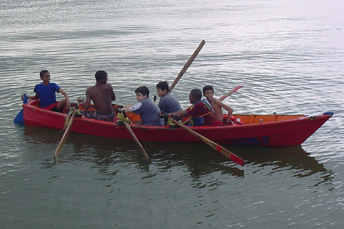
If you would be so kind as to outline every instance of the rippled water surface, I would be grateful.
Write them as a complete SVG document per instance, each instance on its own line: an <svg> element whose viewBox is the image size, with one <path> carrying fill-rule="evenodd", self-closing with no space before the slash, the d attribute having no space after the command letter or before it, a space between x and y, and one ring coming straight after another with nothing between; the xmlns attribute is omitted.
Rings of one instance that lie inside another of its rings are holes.
<svg viewBox="0 0 344 229"><path fill-rule="evenodd" d="M0 4L0 78L0 109L0 222L1 228L339 228L343 226L344 201L343 183L344 163L343 123L344 47L344 2L337 0L293 1L214 1L202 0L178 1L50 0L35 1L3 0ZM173 81L203 38L206 44L173 91L185 109L189 106L188 94L191 89L212 84L218 97L239 85L245 86L224 101L237 113L284 114L301 114L315 115L330 111L335 115L299 147L273 148L238 146L225 146L245 160L245 167L238 166L202 143L142 143L152 161L148 165L133 141L101 138L71 133L60 154L58 161L54 164L52 157L63 133L59 131L13 124L13 119L21 109L20 94L27 93L33 95L33 85L40 83L39 71L49 69L53 81L67 92L72 100L84 95L86 88L94 84L94 73L101 69L109 72L109 81L115 89L118 104L135 104L134 89L145 84L155 95L155 85L161 80Z"/></svg>

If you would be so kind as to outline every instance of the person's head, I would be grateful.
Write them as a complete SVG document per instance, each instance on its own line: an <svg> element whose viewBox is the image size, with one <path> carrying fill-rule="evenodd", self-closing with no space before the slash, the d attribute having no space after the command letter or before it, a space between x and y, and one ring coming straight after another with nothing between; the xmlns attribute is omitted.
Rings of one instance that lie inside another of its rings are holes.
<svg viewBox="0 0 344 229"><path fill-rule="evenodd" d="M137 101L139 102L149 97L149 89L145 86L142 86L138 87L135 91Z"/></svg>
<svg viewBox="0 0 344 229"><path fill-rule="evenodd" d="M99 83L104 83L104 85L107 81L107 79L108 75L107 72L106 72L102 70L98 71L95 73L96 82Z"/></svg>
<svg viewBox="0 0 344 229"><path fill-rule="evenodd" d="M164 97L169 91L169 86L167 82L166 81L162 81L160 82L156 85L157 93L159 97Z"/></svg>
<svg viewBox="0 0 344 229"><path fill-rule="evenodd" d="M203 94L209 101L213 99L214 94L214 90L212 86L208 85L206 86L204 86L203 89Z"/></svg>
<svg viewBox="0 0 344 229"><path fill-rule="evenodd" d="M195 89L191 90L191 91L189 95L189 99L190 103L194 104L195 103L201 100L202 96L202 91L199 89Z"/></svg>
<svg viewBox="0 0 344 229"><path fill-rule="evenodd" d="M49 85L50 79L50 74L48 70L42 70L40 73L40 77L42 81L43 79L43 84L47 85L48 83Z"/></svg>

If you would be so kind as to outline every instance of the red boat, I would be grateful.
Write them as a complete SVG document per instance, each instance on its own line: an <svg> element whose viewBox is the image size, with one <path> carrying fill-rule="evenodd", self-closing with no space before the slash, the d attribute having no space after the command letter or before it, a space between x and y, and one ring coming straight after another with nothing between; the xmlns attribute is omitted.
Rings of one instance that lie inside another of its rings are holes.
<svg viewBox="0 0 344 229"><path fill-rule="evenodd" d="M251 145L278 146L282 147L300 145L328 120L333 115L332 111L321 115L314 116L298 115L253 115L241 115L237 114L234 116L244 124L240 125L236 124L226 126L209 127L211 126L189 127L193 130L213 141L220 144L240 144ZM179 142L199 142L201 140L187 132L183 129L175 126L148 126L135 124L140 121L140 116L131 113L127 115L132 121L131 128L139 140L146 141ZM125 126L119 125L115 122L107 122L82 117L75 117L70 131L84 134L123 139L133 139ZM23 105L24 117L24 124L28 125L61 130L64 126L66 120L67 114L50 111L39 108L38 101L33 100Z"/></svg>

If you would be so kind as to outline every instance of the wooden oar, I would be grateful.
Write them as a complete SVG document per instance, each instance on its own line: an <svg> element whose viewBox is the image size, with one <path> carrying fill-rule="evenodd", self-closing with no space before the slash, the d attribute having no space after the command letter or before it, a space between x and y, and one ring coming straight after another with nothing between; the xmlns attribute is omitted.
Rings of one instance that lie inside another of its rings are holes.
<svg viewBox="0 0 344 229"><path fill-rule="evenodd" d="M185 130L191 134L195 136L222 154L238 164L242 166L244 166L244 160L216 143L189 128L190 127L185 126L177 121L173 119L172 120L173 124L174 123Z"/></svg>
<svg viewBox="0 0 344 229"><path fill-rule="evenodd" d="M125 112L123 111L122 111L125 118L119 121L122 121L129 132L133 138L135 142L138 146L140 150L146 159L149 164L150 159L146 152L142 146L140 142L137 138L133 131L132 130L128 122L125 120L126 116ZM121 112L120 110L119 112Z"/></svg>
<svg viewBox="0 0 344 229"><path fill-rule="evenodd" d="M198 47L194 52L187 62L186 63L179 74L178 75L170 87L169 88L171 92L172 90L175 86L186 71L198 54L202 48L204 46L205 42L206 41L202 40Z"/></svg>
<svg viewBox="0 0 344 229"><path fill-rule="evenodd" d="M67 126L59 144L53 156L54 157L54 161L56 161L58 154L60 151L67 138L71 128L74 118L76 111L75 107L73 107L72 115Z"/></svg>
<svg viewBox="0 0 344 229"><path fill-rule="evenodd" d="M238 86L232 90L228 93L219 98L220 101L222 101L229 96L244 86Z"/></svg>

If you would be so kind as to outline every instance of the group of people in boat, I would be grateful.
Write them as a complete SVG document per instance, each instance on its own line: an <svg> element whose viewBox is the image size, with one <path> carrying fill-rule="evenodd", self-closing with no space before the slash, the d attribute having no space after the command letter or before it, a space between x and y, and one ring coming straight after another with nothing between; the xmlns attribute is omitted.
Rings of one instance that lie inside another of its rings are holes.
<svg viewBox="0 0 344 229"><path fill-rule="evenodd" d="M170 92L168 83L165 81L161 81L156 86L157 93L160 98L158 105L149 98L149 89L145 86L138 87L135 91L137 103L134 105L126 105L121 109L127 113L132 113L140 114L142 125L161 126L166 125L168 117L181 121L182 117L190 116L190 126L214 126L229 125L233 113L233 109L219 100L214 98L214 90L212 86L208 85L203 88L203 95L207 98L202 100L202 91L199 89L193 89L189 94L189 100L192 105L184 111L181 107L180 103ZM111 84L107 83L108 75L106 71L97 71L95 74L96 84L86 89L86 100L78 98L78 102L86 109L81 113L86 117L106 121L115 121L115 112L111 103L116 100L116 96ZM65 106L67 110L71 107L71 103L67 93L60 88L56 83L51 83L50 71L44 70L40 72L40 77L43 82L34 87L35 96L28 96L28 99L39 99L41 108L58 112L62 112ZM56 99L56 92L61 93L65 98L57 103ZM92 100L96 111L88 111L91 105ZM228 111L228 115L224 117L222 108Z"/></svg>

